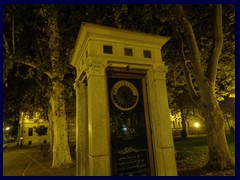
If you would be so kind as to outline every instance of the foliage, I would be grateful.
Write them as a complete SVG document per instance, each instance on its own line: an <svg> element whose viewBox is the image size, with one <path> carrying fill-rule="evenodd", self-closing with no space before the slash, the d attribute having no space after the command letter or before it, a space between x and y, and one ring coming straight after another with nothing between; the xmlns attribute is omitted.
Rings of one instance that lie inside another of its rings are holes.
<svg viewBox="0 0 240 180"><path fill-rule="evenodd" d="M47 109L48 105L46 102L47 102L47 96L48 86L41 85L44 84L42 83L48 84L46 77L41 77L43 78L39 79L40 76L33 75L33 78L29 78L26 74L28 73L27 70L29 69L26 65L22 65L20 66L14 67L13 69L8 72L8 80L6 81L7 85L8 86L4 86L4 107L3 111L4 115L4 121L10 119L14 119L18 121L19 119L20 112L28 112L29 115L32 116L37 112L42 112L40 113L44 114L43 110Z"/></svg>
<svg viewBox="0 0 240 180"><path fill-rule="evenodd" d="M47 129L47 127L43 125L39 125L38 127L34 127L35 131L38 135L39 136L41 136L46 135L48 127Z"/></svg>
<svg viewBox="0 0 240 180"><path fill-rule="evenodd" d="M43 9L44 5L4 5L4 35L5 39L4 49L5 47L4 56L4 99L14 99L14 101L10 101L8 100L4 101L4 110L5 114L9 114L15 115L22 111L32 113L41 110L46 110L43 114L47 114L49 104L48 100L51 94L51 80L48 75L52 70L51 68L50 53L48 46L49 37L47 35L47 21L45 17L46 13ZM74 91L72 85L74 80L75 70L70 65L67 60L69 57L70 50L69 46L62 46L60 63L54 70L55 72L59 72L63 78L67 87L64 92L65 98L70 102L74 101ZM73 36L63 36L64 41L67 41L68 37L77 38ZM66 42L61 43L66 44ZM13 113L13 109L15 109Z"/></svg>
<svg viewBox="0 0 240 180"><path fill-rule="evenodd" d="M67 166L72 163L72 160L69 151L68 143L66 135L61 140L62 148L60 145L60 140L56 139L62 134L67 134L67 129L64 125L66 120L67 122L64 96L69 102L74 101L72 94L74 88L63 88L66 87L70 87L68 83L73 83L71 74L75 73L69 63L67 57L70 53L68 46L60 46L60 44L64 44L65 34L60 33L59 29L61 29L58 25L61 17L58 13L61 7L56 5L7 5L4 13L6 18L4 35L5 61L4 81L7 82L9 73L12 67L13 69L25 82L30 81L33 86L30 90L25 92L19 97L24 104L21 108L26 108L25 112L39 112L49 118L51 122L55 121L50 130L54 129L55 133L50 133L54 136L53 146L50 146L56 149L53 152L53 167L57 167L60 165ZM23 65L26 71L21 72L13 66L8 65L10 60L16 66ZM44 128L40 127L35 130L41 135L43 134ZM67 74L69 80L65 81L66 85L62 84ZM21 24L12 23L15 22L16 17ZM55 153L63 151L65 148L65 153ZM58 136L56 131L61 134L59 135ZM57 123L62 123L62 126ZM27 35L29 38L25 39ZM68 106L72 105L70 102ZM74 108L68 108L71 110Z"/></svg>
<svg viewBox="0 0 240 180"><path fill-rule="evenodd" d="M215 91L219 101L223 100L225 96L234 96L235 83L235 42L234 27L235 23L233 17L235 17L234 6L232 5L223 5L223 26L224 40L222 54L219 60L217 78L216 87ZM190 21L191 21L196 38L199 48L200 52L202 65L206 74L207 60L211 54L210 50L212 46L211 35L212 29L212 22L211 5L184 5L185 9ZM170 105L172 108L177 107L175 99L180 94L186 89L186 81L183 75L181 64L181 57L179 52L174 52L178 48L176 43L177 41L176 36L172 36L172 38L163 49L165 52L163 57L166 63L169 67L169 72L167 75L167 79ZM184 46L185 59L188 69L191 75L193 70L189 60L190 60L190 52L187 46ZM195 81L195 77L192 75L193 82L194 88L198 91ZM170 21L174 21L174 19L170 13ZM179 24L180 33L182 32L181 25Z"/></svg>
<svg viewBox="0 0 240 180"><path fill-rule="evenodd" d="M56 71L66 74L66 78L72 77L72 83L75 75L74 69L70 67L67 60L70 59L71 52L74 46L81 22L85 21L132 30L155 34L167 35L173 37L163 49L163 58L169 67L169 71L167 75L167 84L169 95L169 100L171 109L176 108L176 96L182 93L186 87L186 83L181 69L180 54L176 51L177 47L176 40L172 26L172 22L170 11L171 5L149 4L140 5L126 4L120 5L62 5L50 6L52 10L57 9L59 22L60 36L60 43L65 45L60 47L61 57L60 65L57 67ZM4 5L4 34L7 40L9 46L5 46L4 57L4 78L6 81L9 70L14 67L13 63L19 61L16 59L21 59L30 60L38 65L42 72L35 71L31 68L29 68L23 78L30 78L34 79L38 76L38 82L44 82L41 84L46 85L46 82L40 79L44 79L43 73L51 67L49 54L48 43L49 37L46 36L47 26L46 16L51 14L44 9L45 5ZM220 61L218 71L216 91L220 100L229 95L233 96L235 84L234 59L235 42L234 29L235 22L234 21L234 5L223 5L224 41L223 52ZM204 56L209 56L209 51L211 44L209 31L211 27L209 5L185 5L190 19L193 23L193 27L196 33L200 48L199 48ZM68 97L75 93L70 88L66 95ZM7 49L11 52L7 55ZM185 49L186 54L189 51ZM67 86L71 86L69 82Z"/></svg>

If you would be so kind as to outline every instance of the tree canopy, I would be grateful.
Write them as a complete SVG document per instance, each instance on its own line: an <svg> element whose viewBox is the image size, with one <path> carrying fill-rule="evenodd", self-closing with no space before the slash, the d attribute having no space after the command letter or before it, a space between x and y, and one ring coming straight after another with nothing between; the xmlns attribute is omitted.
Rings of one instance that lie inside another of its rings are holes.
<svg viewBox="0 0 240 180"><path fill-rule="evenodd" d="M137 5L130 5L124 4L122 5L54 5L50 9L57 9L59 22L60 36L60 43L65 45L59 47L61 54L61 60L57 70L63 74L68 74L66 78L70 77L74 78L74 70L68 63L79 29L81 22L86 21L96 23L149 33L171 36L171 39L163 50L164 60L169 67L168 79L168 89L170 96L170 104L172 107L172 100L176 98L172 95L181 93L186 86L186 82L183 76L180 60L180 55L177 49L176 39L171 20L172 16L169 12L170 5L155 5L151 4ZM47 44L49 38L46 33L47 29L47 22L44 18L49 12L43 9L44 5L20 5L4 5L4 64L4 79L8 78L8 72L13 68L16 70L14 63L20 63L37 66L41 71L36 71L32 68L27 68L22 76L34 79L42 83L44 78L44 73L49 72L50 63L49 58L49 50ZM223 23L224 41L222 54L219 63L216 91L220 101L225 96L234 96L235 80L235 73L234 69L235 65L235 43L234 29L235 19L234 5L223 5ZM208 40L211 36L210 32L211 24L209 11L210 5L185 5L190 20L192 20L194 30L196 31L196 38L198 42L200 50L204 56L209 56L209 50L212 42ZM185 50L186 55L188 50Z"/></svg>

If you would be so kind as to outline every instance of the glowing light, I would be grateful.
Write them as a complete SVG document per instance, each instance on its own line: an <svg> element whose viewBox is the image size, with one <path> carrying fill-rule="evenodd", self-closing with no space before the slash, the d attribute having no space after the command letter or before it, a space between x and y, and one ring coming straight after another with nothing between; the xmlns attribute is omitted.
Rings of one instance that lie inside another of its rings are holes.
<svg viewBox="0 0 240 180"><path fill-rule="evenodd" d="M198 128L200 127L200 124L197 122L195 122L194 125L197 129Z"/></svg>
<svg viewBox="0 0 240 180"><path fill-rule="evenodd" d="M7 132L9 129L10 131L10 127L6 127Z"/></svg>
<svg viewBox="0 0 240 180"><path fill-rule="evenodd" d="M124 127L122 128L123 132L126 132L128 130L126 129L128 128Z"/></svg>

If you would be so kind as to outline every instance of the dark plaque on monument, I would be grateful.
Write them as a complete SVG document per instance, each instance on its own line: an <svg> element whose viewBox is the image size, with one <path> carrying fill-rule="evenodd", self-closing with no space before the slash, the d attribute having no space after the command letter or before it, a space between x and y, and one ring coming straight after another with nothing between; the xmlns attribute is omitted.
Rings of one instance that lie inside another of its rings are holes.
<svg viewBox="0 0 240 180"><path fill-rule="evenodd" d="M108 78L109 97L110 117L111 144L112 158L112 175L117 176L147 176L151 175L149 148L149 145L147 136L146 119L143 99L142 80L140 79L128 79Z"/></svg>

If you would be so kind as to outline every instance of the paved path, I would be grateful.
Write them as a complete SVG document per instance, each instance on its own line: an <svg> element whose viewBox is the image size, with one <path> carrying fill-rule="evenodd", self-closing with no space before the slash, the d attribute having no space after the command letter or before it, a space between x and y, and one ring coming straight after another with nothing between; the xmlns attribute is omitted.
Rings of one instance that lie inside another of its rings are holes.
<svg viewBox="0 0 240 180"><path fill-rule="evenodd" d="M24 173L31 164L35 156L39 153L39 149L34 149L30 148L32 149L24 149L8 150L3 152L3 176L24 176Z"/></svg>

